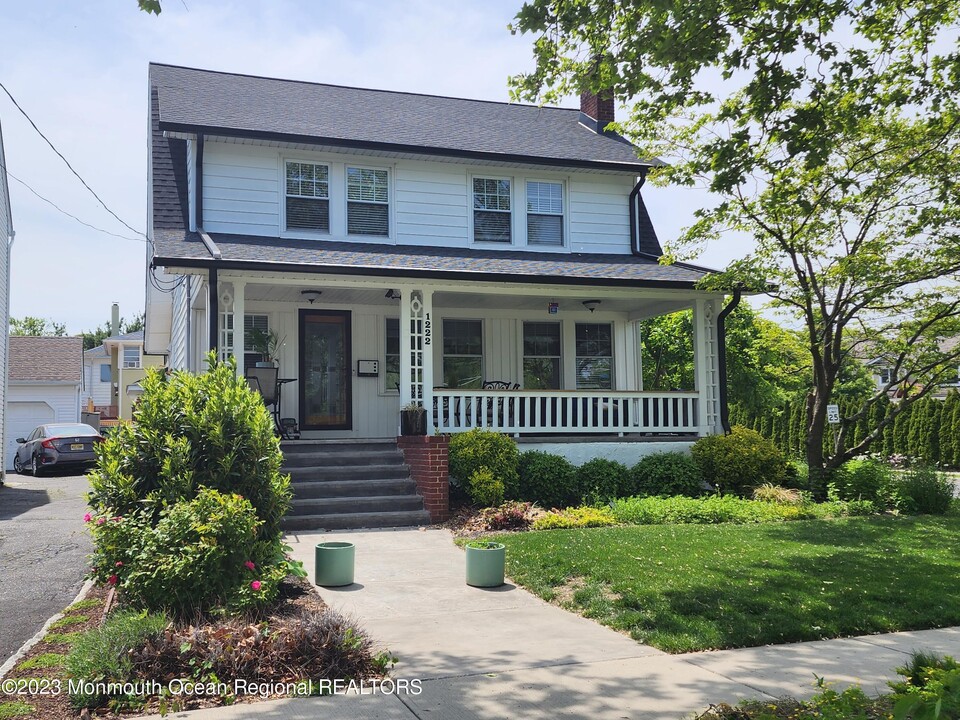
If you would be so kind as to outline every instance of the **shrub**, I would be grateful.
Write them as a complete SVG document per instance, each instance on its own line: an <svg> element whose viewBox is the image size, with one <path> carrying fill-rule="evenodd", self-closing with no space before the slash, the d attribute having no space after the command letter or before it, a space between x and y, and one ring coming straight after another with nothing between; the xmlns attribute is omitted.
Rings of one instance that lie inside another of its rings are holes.
<svg viewBox="0 0 960 720"><path fill-rule="evenodd" d="M472 501L485 507L497 506L504 502L504 485L501 479L495 475L489 468L482 466L472 472L467 481L467 485Z"/></svg>
<svg viewBox="0 0 960 720"><path fill-rule="evenodd" d="M612 513L617 522L635 524L706 524L725 523L748 524L872 514L875 510L870 501L820 503L804 503L800 505L787 505L761 501L741 499L731 495L699 498L690 498L679 496L667 498L654 497L630 498L617 501L612 504Z"/></svg>
<svg viewBox="0 0 960 720"><path fill-rule="evenodd" d="M697 465L689 455L677 451L652 454L644 457L631 469L631 494L643 496L650 495L659 495L664 496L681 495L695 497L703 493L703 483Z"/></svg>
<svg viewBox="0 0 960 720"><path fill-rule="evenodd" d="M781 484L786 472L786 463L783 456L770 440L763 438L758 432L736 425L729 435L714 435L699 439L691 448L691 454L699 469L703 480L724 492L734 492L741 495L764 483Z"/></svg>
<svg viewBox="0 0 960 720"><path fill-rule="evenodd" d="M269 624L231 620L215 626L170 626L137 648L131 655L133 666L139 677L183 677L186 667L194 671L192 680L204 682L214 676L222 682L230 682L236 678L255 680L275 677L279 671L291 679L362 678L383 673L390 657L376 652L372 640L354 621L328 607L319 613L306 609L289 617L274 620Z"/></svg>
<svg viewBox="0 0 960 720"><path fill-rule="evenodd" d="M901 472L896 486L902 499L902 509L907 512L925 514L945 514L950 507L954 494L954 487L952 482L942 473L937 472L932 466L925 464L917 464Z"/></svg>
<svg viewBox="0 0 960 720"><path fill-rule="evenodd" d="M616 525L617 521L608 508L579 507L549 512L537 517L532 524L532 529L538 530L584 528Z"/></svg>
<svg viewBox="0 0 960 720"><path fill-rule="evenodd" d="M481 511L480 518L486 530L520 530L528 528L531 523L530 513L532 506L530 502L508 501L497 507L491 507Z"/></svg>
<svg viewBox="0 0 960 720"><path fill-rule="evenodd" d="M960 713L960 665L952 657L923 652L914 652L909 663L897 669L897 674L906 679L888 683L893 691L893 700L896 702L894 716L900 718L956 718Z"/></svg>
<svg viewBox="0 0 960 720"><path fill-rule="evenodd" d="M881 507L889 508L898 507L900 503L889 465L877 459L865 457L852 459L832 473L828 489L828 496L833 499L846 500L868 500Z"/></svg>
<svg viewBox="0 0 960 720"><path fill-rule="evenodd" d="M469 479L480 467L487 467L502 484L506 498L517 499L518 485L518 468L519 452L513 440L505 435L484 429L476 428L467 432L452 435L449 443L448 458L451 479L465 489L469 491ZM471 498L475 502L480 502L475 498Z"/></svg>
<svg viewBox="0 0 960 720"><path fill-rule="evenodd" d="M239 611L274 599L280 582L286 574L286 567L274 557L277 551L273 544L257 540L258 519L251 504L239 495L229 495L203 488L193 500L178 503L163 511L157 524L153 526L135 517L131 520L119 518L93 527L98 552L94 556L94 578L118 586L126 602L136 607L166 610L181 616L218 607Z"/></svg>
<svg viewBox="0 0 960 720"><path fill-rule="evenodd" d="M150 638L159 635L168 623L164 616L129 610L121 610L111 615L101 627L84 634L76 640L66 660L66 667L69 677L94 683L125 682L132 678L131 650L137 648ZM107 699L96 692L88 693L79 684L70 691L70 701L74 708L97 707Z"/></svg>
<svg viewBox="0 0 960 720"><path fill-rule="evenodd" d="M521 499L537 503L545 508L560 507L580 501L580 494L576 485L576 470L564 457L539 451L529 451L521 454L519 465Z"/></svg>
<svg viewBox="0 0 960 720"><path fill-rule="evenodd" d="M576 469L576 484L581 498L590 503L604 503L625 495L629 494L629 471L626 466L618 462L602 458L594 458Z"/></svg>
<svg viewBox="0 0 960 720"><path fill-rule="evenodd" d="M236 610L269 601L275 594L277 582L290 568L281 543L280 521L289 506L291 495L289 477L280 475L282 457L269 412L243 379L236 376L236 361L221 363L211 353L208 372L199 375L180 371L168 375L154 369L142 380L144 391L134 413L134 424L121 424L100 447L96 468L90 473L93 539L95 548L93 578L119 586L124 598L145 609L168 609L180 613L213 610L221 602ZM245 562L255 563L256 577L243 576Z"/></svg>

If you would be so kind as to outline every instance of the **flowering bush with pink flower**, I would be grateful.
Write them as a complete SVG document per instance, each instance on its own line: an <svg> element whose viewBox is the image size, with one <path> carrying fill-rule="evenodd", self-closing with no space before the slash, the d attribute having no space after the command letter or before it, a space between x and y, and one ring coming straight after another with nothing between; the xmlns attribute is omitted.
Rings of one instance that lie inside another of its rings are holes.
<svg viewBox="0 0 960 720"><path fill-rule="evenodd" d="M271 602L276 596L279 583L294 567L285 557L280 521L290 504L289 477L280 474L282 458L270 415L260 399L236 373L235 361L221 363L211 354L208 373L151 371L142 382L144 390L131 423L121 424L100 447L97 465L91 473L90 512L84 518L96 544L91 575L99 582L116 586L122 602L150 610L164 610L180 615L202 612L237 611Z"/></svg>

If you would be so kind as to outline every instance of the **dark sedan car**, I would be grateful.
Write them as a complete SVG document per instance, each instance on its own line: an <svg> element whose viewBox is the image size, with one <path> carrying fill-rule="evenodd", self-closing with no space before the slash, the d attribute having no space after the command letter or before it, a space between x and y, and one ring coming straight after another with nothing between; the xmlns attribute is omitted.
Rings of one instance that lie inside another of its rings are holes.
<svg viewBox="0 0 960 720"><path fill-rule="evenodd" d="M38 426L27 438L17 438L15 442L20 443L14 459L14 470L19 473L29 472L38 477L47 468L89 465L95 462L95 446L104 439L92 426L78 423L57 423Z"/></svg>

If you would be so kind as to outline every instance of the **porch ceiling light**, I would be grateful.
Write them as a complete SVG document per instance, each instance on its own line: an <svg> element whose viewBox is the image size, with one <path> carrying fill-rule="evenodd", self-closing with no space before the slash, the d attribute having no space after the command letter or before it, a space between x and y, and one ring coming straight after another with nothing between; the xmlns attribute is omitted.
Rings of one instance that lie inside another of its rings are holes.
<svg viewBox="0 0 960 720"><path fill-rule="evenodd" d="M400 291L392 289L388 289L384 297L388 299L395 300L399 300L401 297Z"/></svg>
<svg viewBox="0 0 960 720"><path fill-rule="evenodd" d="M318 290L312 289L302 290L301 295L304 299L308 300L311 305L321 296L322 292Z"/></svg>
<svg viewBox="0 0 960 720"><path fill-rule="evenodd" d="M583 306L589 310L592 314L596 309L596 308L600 306L601 302L602 301L594 299L595 300L587 300L582 302Z"/></svg>

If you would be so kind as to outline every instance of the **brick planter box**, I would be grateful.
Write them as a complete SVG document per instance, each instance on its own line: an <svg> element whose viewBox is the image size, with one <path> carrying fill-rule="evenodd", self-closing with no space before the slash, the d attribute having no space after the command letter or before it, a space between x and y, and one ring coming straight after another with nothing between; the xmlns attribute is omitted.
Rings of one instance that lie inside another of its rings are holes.
<svg viewBox="0 0 960 720"><path fill-rule="evenodd" d="M423 497L424 507L429 512L432 522L442 522L450 517L449 502L449 484L448 451L449 435L434 435L430 436L398 436L397 444L402 453L417 487L418 493Z"/></svg>

